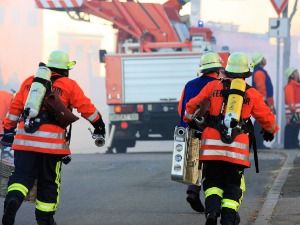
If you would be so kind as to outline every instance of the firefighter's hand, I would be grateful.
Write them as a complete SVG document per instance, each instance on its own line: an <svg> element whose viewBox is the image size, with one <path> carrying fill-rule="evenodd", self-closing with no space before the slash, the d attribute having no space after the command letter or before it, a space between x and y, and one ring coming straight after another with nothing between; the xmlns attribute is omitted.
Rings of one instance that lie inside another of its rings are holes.
<svg viewBox="0 0 300 225"><path fill-rule="evenodd" d="M189 127L196 130L198 129L196 121L193 120L187 123L188 127Z"/></svg>
<svg viewBox="0 0 300 225"><path fill-rule="evenodd" d="M300 117L299 113L295 112L294 112L292 116L292 121L295 122L300 121Z"/></svg>
<svg viewBox="0 0 300 225"><path fill-rule="evenodd" d="M105 129L105 125L102 119L102 117L100 117L99 120L95 121L97 122L92 123L92 124L95 129L93 133L95 135L102 135L104 138L106 133Z"/></svg>
<svg viewBox="0 0 300 225"><path fill-rule="evenodd" d="M274 138L274 134L270 133L266 131L264 131L263 134L263 139L268 142L271 142Z"/></svg>
<svg viewBox="0 0 300 225"><path fill-rule="evenodd" d="M94 133L93 131L93 135L100 135L104 137L105 137L106 131L105 132L105 127L100 128L99 126L99 128L95 128Z"/></svg>
<svg viewBox="0 0 300 225"><path fill-rule="evenodd" d="M276 114L276 110L274 106L271 110L271 111L275 116Z"/></svg>
<svg viewBox="0 0 300 225"><path fill-rule="evenodd" d="M1 140L1 143L5 146L11 146L14 140L15 129L11 129L9 130L5 128L4 129L4 135Z"/></svg>

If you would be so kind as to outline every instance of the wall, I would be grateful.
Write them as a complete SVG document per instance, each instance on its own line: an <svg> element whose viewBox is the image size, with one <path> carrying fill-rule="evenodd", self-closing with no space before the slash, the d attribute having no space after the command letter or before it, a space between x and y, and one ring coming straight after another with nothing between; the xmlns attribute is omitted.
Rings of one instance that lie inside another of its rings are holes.
<svg viewBox="0 0 300 225"><path fill-rule="evenodd" d="M18 89L21 81L30 75L34 74L36 70L39 61L42 57L42 48L43 32L42 28L43 24L43 19L41 11L36 10L34 1L14 0L15 1L5 0L0 0L0 30L1 36L0 49L0 88L7 90L11 88Z"/></svg>

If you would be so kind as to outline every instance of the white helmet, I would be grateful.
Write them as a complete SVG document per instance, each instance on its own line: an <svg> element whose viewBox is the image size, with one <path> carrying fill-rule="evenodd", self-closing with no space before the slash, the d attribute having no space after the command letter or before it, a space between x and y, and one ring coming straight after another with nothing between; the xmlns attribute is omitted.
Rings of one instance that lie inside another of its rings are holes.
<svg viewBox="0 0 300 225"><path fill-rule="evenodd" d="M200 66L200 72L203 73L214 70L218 70L223 69L222 62L222 60L220 56L216 53L212 51L211 51L204 53L201 59Z"/></svg>
<svg viewBox="0 0 300 225"><path fill-rule="evenodd" d="M230 78L247 78L251 76L252 74L250 71L248 64L248 60L247 56L243 53L239 52L235 52L230 55L228 59L227 65L225 69L225 75Z"/></svg>
<svg viewBox="0 0 300 225"><path fill-rule="evenodd" d="M263 59L264 57L262 53L260 52L255 52L252 56L252 63L253 67L260 63Z"/></svg>
<svg viewBox="0 0 300 225"><path fill-rule="evenodd" d="M69 57L67 53L65 51L61 50L55 50L50 54L48 58L48 63L45 65L48 67L56 68L61 69L68 69L66 70L72 69L70 68L76 64L76 62L74 61L69 62Z"/></svg>
<svg viewBox="0 0 300 225"><path fill-rule="evenodd" d="M293 76L293 74L297 69L293 67L289 67L285 70L285 74L287 78L288 80L292 74Z"/></svg>

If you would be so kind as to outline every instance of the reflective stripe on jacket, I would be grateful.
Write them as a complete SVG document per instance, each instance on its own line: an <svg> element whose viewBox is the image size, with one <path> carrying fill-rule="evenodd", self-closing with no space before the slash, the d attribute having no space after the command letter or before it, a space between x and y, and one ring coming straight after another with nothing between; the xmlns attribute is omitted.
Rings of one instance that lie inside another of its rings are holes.
<svg viewBox="0 0 300 225"><path fill-rule="evenodd" d="M226 144L221 141L220 133L215 129L207 126L202 133L202 145L199 160L219 160L231 162L249 167L250 166L249 155L250 154L249 147L249 139L248 135L244 133L237 135L232 144ZM276 133L279 129L276 123L276 120L270 109L265 103L260 93L254 88L248 88L245 93L245 97L242 109L241 116L245 121L252 115L265 130L271 133ZM186 106L186 113L191 115L195 112L198 102L206 98L211 96L211 102L210 115L216 116L220 113L223 101L223 97L221 94L221 90L223 90L223 83L218 79L207 84L197 96L189 101ZM184 119L187 122L191 120L185 116Z"/></svg>
<svg viewBox="0 0 300 225"><path fill-rule="evenodd" d="M290 80L287 84L284 89L285 97L285 109L286 119L286 123L289 124L292 117L292 112L296 112L300 114L300 83L294 80ZM300 123L300 121L297 121L297 123Z"/></svg>
<svg viewBox="0 0 300 225"><path fill-rule="evenodd" d="M14 142L11 149L18 150L24 150L31 151L54 154L71 154L70 150L65 140L65 133L64 129L56 125L50 124L44 124L40 126L37 132L31 134L24 132L24 122L20 122L17 131ZM63 77L58 79L53 83L52 92L57 93L66 106L69 107L76 108L80 115L91 122L93 122L99 119L101 115L92 103L90 99L85 96L82 90L76 82L68 77ZM18 120L24 108L33 78L33 75L24 81L10 106L9 113L4 122L4 127L7 129L11 129L16 127ZM58 74L52 71L52 76L58 76Z"/></svg>

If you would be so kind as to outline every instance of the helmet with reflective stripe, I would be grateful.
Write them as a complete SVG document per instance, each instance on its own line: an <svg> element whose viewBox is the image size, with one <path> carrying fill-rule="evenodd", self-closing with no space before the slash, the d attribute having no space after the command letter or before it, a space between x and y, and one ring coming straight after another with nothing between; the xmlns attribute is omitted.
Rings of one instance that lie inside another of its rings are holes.
<svg viewBox="0 0 300 225"><path fill-rule="evenodd" d="M244 53L236 52L230 55L228 59L227 65L225 69L225 75L230 78L246 78L251 76L252 74L250 71L248 64L248 60L247 56Z"/></svg>
<svg viewBox="0 0 300 225"><path fill-rule="evenodd" d="M255 52L252 56L252 60L253 66L257 65L258 64L262 61L264 57L262 53L260 52Z"/></svg>
<svg viewBox="0 0 300 225"><path fill-rule="evenodd" d="M205 73L215 71L219 71L217 70L223 69L222 62L222 60L220 56L216 53L212 51L210 51L205 53L204 53L202 57L201 58L200 67L200 71L201 73Z"/></svg>
<svg viewBox="0 0 300 225"><path fill-rule="evenodd" d="M45 65L48 67L56 68L61 69L67 69L67 70L71 69L72 66L76 64L76 62L74 61L69 62L69 56L65 51L61 50L55 50L50 54L48 58L48 63Z"/></svg>
<svg viewBox="0 0 300 225"><path fill-rule="evenodd" d="M293 67L289 67L285 70L285 74L287 78L288 80L292 74L293 76L293 73L298 69L296 69Z"/></svg>

